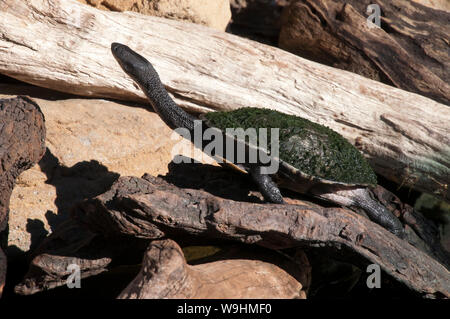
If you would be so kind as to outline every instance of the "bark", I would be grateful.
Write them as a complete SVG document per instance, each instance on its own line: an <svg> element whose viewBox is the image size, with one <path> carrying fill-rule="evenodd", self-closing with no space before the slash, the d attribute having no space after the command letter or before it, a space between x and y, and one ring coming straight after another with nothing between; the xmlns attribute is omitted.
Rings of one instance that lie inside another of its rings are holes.
<svg viewBox="0 0 450 319"><path fill-rule="evenodd" d="M371 263L377 263L387 275L421 295L432 297L450 297L450 278L448 270L433 258L363 217L347 209L330 207L326 208L307 202L292 202L288 205L263 204L238 201L215 196L202 190L190 189L181 189L158 178L146 175L142 178L122 177L117 181L109 192L80 204L74 211L74 218L93 231L108 237L118 235L152 239L171 237L176 238L194 236L211 239L234 240L249 244L256 244L272 249L283 249L293 247L305 247L324 248L360 265Z"/></svg>
<svg viewBox="0 0 450 319"><path fill-rule="evenodd" d="M46 263L31 263L34 269L16 291L27 294L39 291L46 287L49 280L63 285L67 276L65 268L60 266L62 260L77 257L88 275L91 270L99 269L97 260L108 255L113 261L126 251L135 255L143 254L142 246L132 242L136 240L148 241L169 238L175 239L180 243L215 243L235 241L246 244L254 244L271 249L296 248L314 250L360 267L364 269L369 264L377 263L389 278L419 295L429 297L449 297L450 274L443 264L448 264L448 256L440 256L434 249L436 231L416 216L392 194L382 189L375 190L375 196L404 221L409 240L401 240L376 224L348 209L321 206L311 202L292 198L292 194L285 192L286 205L264 204L261 196L248 176L215 166L200 164L171 164L169 174L161 178L145 175L141 178L133 177L120 177L109 191L97 197L78 204L72 211L72 218L80 224L79 229L90 229L84 234L95 234L102 247L84 238L83 232L60 230L51 235L36 254L35 260L39 261L40 256L46 256ZM135 283L145 281L154 283L143 267L141 274ZM109 252L118 242L122 248L115 253ZM109 263L104 263L101 267L109 269ZM70 233L78 233L79 239ZM152 263L151 258L143 263ZM61 236L65 236L66 240L61 240Z"/></svg>
<svg viewBox="0 0 450 319"><path fill-rule="evenodd" d="M450 118L449 108L430 99L404 91L346 72L308 61L282 50L196 25L128 13L105 12L68 0L30 0L24 1L0 0L0 72L14 78L37 85L75 94L144 102L144 95L122 71L110 53L110 43L115 42L125 43L141 53L153 63L167 88L181 106L192 112L203 112L213 110L228 110L243 107L266 107L301 116L330 127L343 135L362 151L379 174L402 185L435 194L449 200L450 160L448 125Z"/></svg>
<svg viewBox="0 0 450 319"><path fill-rule="evenodd" d="M110 270L117 264L136 263L140 262L148 242L140 240L118 238L106 240L105 238L82 227L72 220L69 219L61 224L50 236L46 238L34 252L31 257L31 262L27 273L21 283L15 286L14 290L16 294L24 295L28 295L66 285L69 277L74 271L68 266L72 264L79 266L81 278L82 279L97 275Z"/></svg>
<svg viewBox="0 0 450 319"><path fill-rule="evenodd" d="M3 251L7 245L9 205L9 200L14 186L15 180L22 172L38 162L45 152L45 132L44 117L38 105L31 100L25 97L20 97L12 99L0 99L0 209L0 297L5 283L7 262L6 257Z"/></svg>
<svg viewBox="0 0 450 319"><path fill-rule="evenodd" d="M74 264L80 266L81 280L113 270L119 266L142 263L141 271L121 294L119 298L214 298L288 298L305 298L311 279L311 268L305 254L301 250L297 250L294 260L283 258L274 253L249 251L240 246L217 253L213 256L199 259L196 266L188 266L178 245L173 242L156 241L149 244L149 240L118 236L113 238L94 233L70 219L61 224L50 236L45 239L33 253L28 271L23 280L15 288L15 293L22 295L31 295L66 285L69 277L73 271L67 266ZM205 245L204 241L183 241L185 246L194 244ZM243 277L243 269L248 269ZM172 290L176 286L179 290Z"/></svg>
<svg viewBox="0 0 450 319"><path fill-rule="evenodd" d="M430 8L408 0L382 0L377 2L381 11L381 29L367 24L368 16L366 11L372 0L339 0L335 1L315 0L295 0L284 13L284 22L280 37L280 46L290 51L323 63L334 65L376 79L381 79L402 89L424 95L446 104L450 104L450 66L448 41L450 13Z"/></svg>

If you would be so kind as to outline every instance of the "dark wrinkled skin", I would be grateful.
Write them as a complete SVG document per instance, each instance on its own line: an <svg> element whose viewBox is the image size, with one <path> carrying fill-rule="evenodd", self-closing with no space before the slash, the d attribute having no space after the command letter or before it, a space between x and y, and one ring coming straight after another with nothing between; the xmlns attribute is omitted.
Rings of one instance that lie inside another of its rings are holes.
<svg viewBox="0 0 450 319"><path fill-rule="evenodd" d="M113 43L111 47L112 53L122 68L140 87L148 98L154 110L171 129L185 128L192 132L194 128L194 117L184 111L171 99L160 80L159 76L149 61L126 46L118 43ZM332 183L323 184L317 183L318 187L311 187L299 184L309 182L299 179L295 180L291 178L291 172L282 171L278 177L290 179L287 183L283 183L284 187L303 193L307 193L316 197L345 206L356 206L364 209L369 218L401 238L405 237L403 226L394 215L372 197L369 190L365 187L345 187L341 186L334 188ZM284 203L280 190L269 175L263 174L258 166L252 165L240 165L251 175L266 200L275 203Z"/></svg>
<svg viewBox="0 0 450 319"><path fill-rule="evenodd" d="M179 127L183 127L193 131L195 118L194 118L179 107L175 103L167 93L156 71L150 63L144 58L126 46L114 42L111 46L112 53L124 71L137 83L148 98L154 110L158 113L161 118L170 128L174 129Z"/></svg>

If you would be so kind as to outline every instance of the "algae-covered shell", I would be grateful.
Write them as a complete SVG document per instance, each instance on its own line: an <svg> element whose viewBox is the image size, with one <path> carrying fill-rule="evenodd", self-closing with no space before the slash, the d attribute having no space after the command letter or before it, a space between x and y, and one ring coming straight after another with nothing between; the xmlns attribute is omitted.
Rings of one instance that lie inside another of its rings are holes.
<svg viewBox="0 0 450 319"><path fill-rule="evenodd" d="M263 144L268 146L263 148L270 154L271 144L271 128L279 128L279 159L288 174L299 175L306 179L320 181L327 183L336 183L346 185L373 185L377 183L376 176L368 163L357 149L338 133L324 126L299 117L278 112L273 110L253 108L243 108L232 111L222 112L212 112L202 116L207 126L217 128L225 132L227 128L241 128L245 130L252 128L258 129L267 127L267 141L250 146L261 148ZM250 140L246 139L246 144L253 144Z"/></svg>

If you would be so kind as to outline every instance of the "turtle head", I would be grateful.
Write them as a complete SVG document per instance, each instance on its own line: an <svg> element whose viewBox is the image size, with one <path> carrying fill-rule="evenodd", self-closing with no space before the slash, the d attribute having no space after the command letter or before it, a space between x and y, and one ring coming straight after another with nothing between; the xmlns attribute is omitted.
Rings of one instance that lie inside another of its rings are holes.
<svg viewBox="0 0 450 319"><path fill-rule="evenodd" d="M178 106L169 95L162 84L158 74L150 62L127 46L119 43L111 43L111 50L113 55L123 70L137 83L148 98L153 108L159 115L164 122L170 127L174 129L179 127L183 127L193 131L194 125L194 118Z"/></svg>
<svg viewBox="0 0 450 319"><path fill-rule="evenodd" d="M111 43L111 49L112 53L115 58L124 71L135 81L141 86L145 84L148 80L155 77L159 79L158 75L149 61L131 49L127 46L119 43Z"/></svg>

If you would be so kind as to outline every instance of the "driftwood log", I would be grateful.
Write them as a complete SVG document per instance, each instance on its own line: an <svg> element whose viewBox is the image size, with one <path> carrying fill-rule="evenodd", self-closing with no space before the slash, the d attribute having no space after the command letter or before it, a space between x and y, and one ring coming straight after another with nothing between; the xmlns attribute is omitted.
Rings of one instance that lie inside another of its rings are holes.
<svg viewBox="0 0 450 319"><path fill-rule="evenodd" d="M110 192L80 206L77 212L77 218L87 226L106 234L118 233L127 235L152 239L168 236L177 236L181 234L238 240L250 244L258 244L268 248L279 249L301 246L333 247L351 255L355 259L361 258L370 263L376 263L390 276L423 295L438 297L450 297L450 273L444 266L416 248L366 219L344 209L313 207L305 205L274 205L240 202L219 198L198 190L183 190L156 178L147 175L145 179L129 178L122 178L115 184Z"/></svg>
<svg viewBox="0 0 450 319"><path fill-rule="evenodd" d="M184 299L265 299L269 298L280 299L305 299L306 296L301 283L276 265L258 260L242 259L231 259L223 260L191 266L187 264L181 249L173 240L158 240L151 243L142 263L141 270L134 280L126 287L118 297L120 299L159 299L163 298Z"/></svg>
<svg viewBox="0 0 450 319"><path fill-rule="evenodd" d="M367 7L374 2L370 0L339 0L335 1L317 0L293 0L283 14L283 24L279 41L281 47L312 60L355 72L370 78L384 81L402 89L424 95L450 106L450 51L448 34L450 34L450 12L429 8L410 0L381 0L376 2L380 8L381 28L367 25Z"/></svg>
<svg viewBox="0 0 450 319"><path fill-rule="evenodd" d="M120 177L109 191L93 199L84 201L73 209L72 218L82 227L101 238L106 251L118 241L125 247L139 247L125 243L130 240L150 240L172 238L180 242L223 242L236 241L247 244L254 244L271 249L301 248L319 250L364 268L373 263L378 264L386 276L419 296L434 297L450 297L450 273L444 265L449 263L447 258L429 252L435 249L427 245L426 240L420 241L421 234L432 236L432 231L410 212L396 211L401 205L397 199L388 197L381 191L376 195L383 198L389 207L404 220L408 235L408 241L401 240L376 224L348 209L325 207L306 201L286 197L288 205L263 204L261 197L248 177L214 166L199 164L171 164L171 172L162 178L145 175L141 178L133 177ZM32 262L34 271L28 273L24 281L15 290L22 293L36 292L46 288L49 282L64 284L68 273L59 268L62 259L68 260L80 255L80 251L98 251L97 247L80 237L75 244L60 241L61 232L56 232L47 239L46 247L42 247ZM85 268L87 274L98 265L101 256L113 256L112 252L102 253L90 258L82 257L79 261ZM142 255L141 248L129 249ZM415 233L414 229L423 229ZM45 256L45 262L39 262ZM107 267L107 263L100 267Z"/></svg>
<svg viewBox="0 0 450 319"><path fill-rule="evenodd" d="M311 279L311 268L307 258L301 250L297 250L295 260L287 259L274 253L249 251L240 246L227 250L223 253L216 253L212 257L200 258L195 266L188 266L178 245L171 241L154 241L149 244L149 240L118 236L112 238L93 233L72 220L67 220L41 244L33 254L29 270L24 280L15 287L15 293L22 295L30 295L66 285L71 272L68 266L74 264L79 266L82 280L102 273L114 271L117 267L142 263L141 270L120 294L118 298L211 298L215 297L220 298L305 298ZM188 245L197 241L184 240ZM206 243L198 240L198 245ZM247 267L247 272L243 272L243 267ZM214 288L214 292L204 287Z"/></svg>
<svg viewBox="0 0 450 319"><path fill-rule="evenodd" d="M128 237L107 238L89 231L72 220L68 220L45 240L34 254L29 270L24 280L15 287L15 293L22 295L30 295L66 285L71 272L68 266L74 264L79 266L82 280L107 272L112 272L125 265L136 265L142 263L141 270L119 295L111 295L129 299L142 298L264 298L305 298L311 281L311 269L307 257L301 250L297 250L294 260L286 258L274 252L249 250L241 246L232 247L224 246L226 250L204 258L196 259L193 266L188 265L177 243L169 240L154 241L149 244L149 240L141 240Z"/></svg>
<svg viewBox="0 0 450 319"><path fill-rule="evenodd" d="M20 97L12 99L0 99L0 297L4 288L7 262L4 250L7 246L8 230L9 200L14 186L15 180L19 175L22 172L38 162L45 152L45 132L44 117L38 105L31 100L25 97Z"/></svg>
<svg viewBox="0 0 450 319"><path fill-rule="evenodd" d="M73 0L30 0L18 2L13 0L0 0L0 72L14 78L36 85L85 96L107 97L146 103L143 94L122 71L110 53L110 43L123 42L143 54L154 64L167 88L181 106L192 112L231 109L250 106L272 108L288 113L299 115L328 126L342 134L359 148L369 159L377 173L402 185L435 194L449 200L450 168L449 130L450 108L430 99L385 85L354 74L315 63L293 55L282 50L196 25L130 13L104 12L81 4Z"/></svg>
<svg viewBox="0 0 450 319"><path fill-rule="evenodd" d="M110 270L117 264L137 264L141 262L143 253L148 245L148 241L130 238L126 238L106 239L99 235L91 232L74 221L69 219L61 224L50 236L46 238L32 254L29 269L24 280L14 288L15 293L23 295L28 295L66 285L68 277L72 274L69 265L74 264L80 267L81 280L83 279L103 273Z"/></svg>
<svg viewBox="0 0 450 319"><path fill-rule="evenodd" d="M251 250L241 246L230 247L212 256L194 259L197 265L193 267L187 265L185 261L178 252L178 245L172 242L168 245L157 241L149 244L149 240L116 234L111 237L92 232L71 219L62 223L32 254L29 269L23 281L14 287L15 293L22 295L29 295L49 290L66 285L71 272L69 265L74 264L80 267L81 280L107 272L114 272L118 267L143 263L141 270L136 277L120 295L120 298L212 298L211 292L204 287L215 287L214 295L218 298L304 298L311 281L311 267L306 256L301 250L297 250L293 258L286 258L276 252ZM180 240L184 246L197 245L205 245L205 239L184 239ZM158 251L158 247L166 247L160 253L168 258L153 258ZM242 267L247 267L249 273L243 278ZM172 290L165 294L170 287L179 287L178 291ZM182 280L182 286L177 286L178 280ZM208 244L214 243L214 240L208 240ZM119 287L113 287L116 291ZM218 289L219 284L222 289Z"/></svg>

